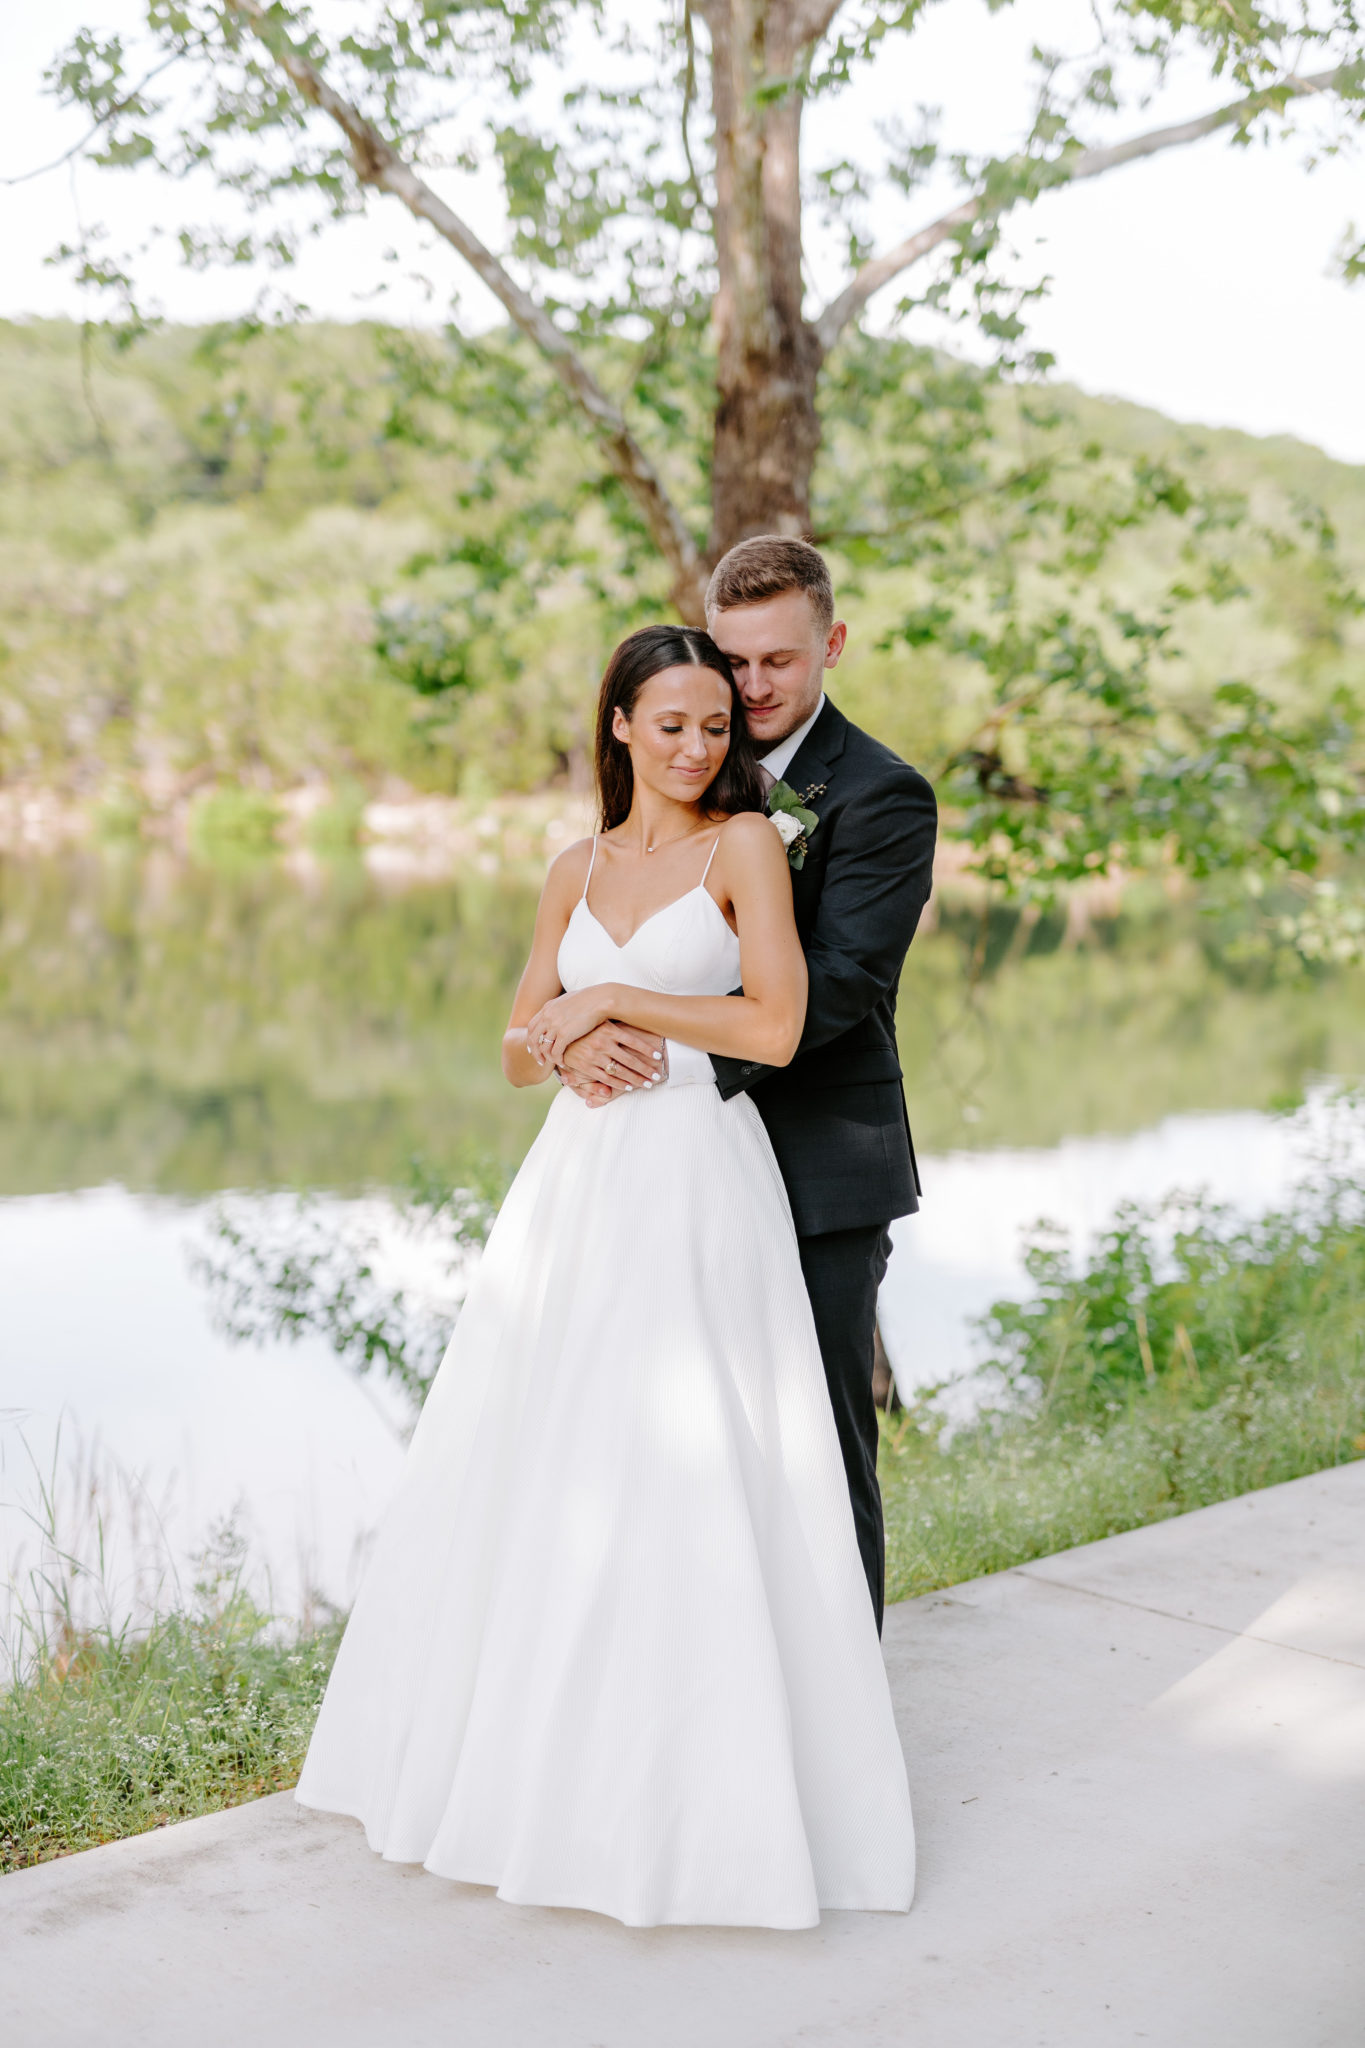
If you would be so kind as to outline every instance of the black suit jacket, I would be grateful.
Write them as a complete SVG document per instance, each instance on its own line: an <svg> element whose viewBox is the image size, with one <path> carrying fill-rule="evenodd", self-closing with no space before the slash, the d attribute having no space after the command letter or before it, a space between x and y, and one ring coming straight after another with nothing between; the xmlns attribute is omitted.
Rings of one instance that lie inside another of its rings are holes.
<svg viewBox="0 0 1365 2048"><path fill-rule="evenodd" d="M792 875L796 920L809 968L809 999L803 1036L793 1061L782 1070L717 1056L712 1059L723 1099L748 1089L765 1123L785 1181L799 1235L811 1235L885 1222L918 1208L919 1183L905 1106L895 1034L895 1013L900 970L931 888L937 814L933 792L925 778L827 703L782 778L800 795L823 784L808 800L819 818L803 866Z"/></svg>

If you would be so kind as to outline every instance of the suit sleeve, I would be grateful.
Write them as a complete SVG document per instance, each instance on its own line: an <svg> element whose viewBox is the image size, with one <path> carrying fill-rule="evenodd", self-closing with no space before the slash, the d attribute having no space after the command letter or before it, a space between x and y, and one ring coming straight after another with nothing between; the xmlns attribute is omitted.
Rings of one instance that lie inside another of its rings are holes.
<svg viewBox="0 0 1365 2048"><path fill-rule="evenodd" d="M809 981L808 1008L797 1058L838 1039L864 1019L897 979L931 889L937 815L933 792L926 779L908 765L857 796L841 814L838 841L829 854L817 912L806 946ZM774 1069L745 1062L714 1060L722 1089L753 1087Z"/></svg>

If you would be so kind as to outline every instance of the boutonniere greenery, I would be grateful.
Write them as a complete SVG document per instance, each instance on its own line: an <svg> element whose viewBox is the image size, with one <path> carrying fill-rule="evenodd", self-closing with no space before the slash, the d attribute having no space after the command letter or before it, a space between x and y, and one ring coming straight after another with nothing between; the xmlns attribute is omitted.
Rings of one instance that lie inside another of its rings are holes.
<svg viewBox="0 0 1365 2048"><path fill-rule="evenodd" d="M793 870L801 869L808 851L810 836L820 823L818 814L809 807L809 799L824 793L826 785L812 785L799 795L786 781L778 780L768 794L767 810L784 842L789 863Z"/></svg>

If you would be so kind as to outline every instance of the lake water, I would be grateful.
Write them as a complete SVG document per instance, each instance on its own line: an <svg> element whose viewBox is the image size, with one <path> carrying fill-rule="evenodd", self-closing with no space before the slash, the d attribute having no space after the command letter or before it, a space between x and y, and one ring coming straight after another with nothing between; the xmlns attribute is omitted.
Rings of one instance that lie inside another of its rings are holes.
<svg viewBox="0 0 1365 2048"><path fill-rule="evenodd" d="M548 1098L502 1084L496 1050L535 902L527 883L485 875L394 887L356 866L297 879L275 865L231 875L160 860L88 860L0 865L0 1537L10 1565L32 1556L40 1474L56 1472L61 1520L90 1521L92 1492L108 1496L110 1521L138 1517L182 1568L214 1522L234 1514L279 1606L296 1608L308 1586L345 1601L400 1459L404 1410L391 1389L358 1384L320 1343L233 1347L217 1332L194 1264L226 1190L237 1218L268 1230L290 1190L322 1190L320 1215L341 1234L379 1231L389 1263L438 1298L453 1288L437 1249L401 1243L380 1190L403 1183L414 1156L450 1174L475 1155L514 1163L534 1133ZM970 988L966 968L981 933L950 916L914 945L901 996L902 1051L926 1191L921 1215L899 1224L881 1311L888 1352L905 1387L962 1373L974 1359L970 1319L1022 1285L1021 1232L1042 1215L1090 1237L1123 1201L1199 1186L1247 1211L1274 1204L1304 1167L1304 1131L1283 1112L1321 1077L1365 1074L1365 989L1349 976L1312 984L1221 966L1196 922L1155 908L1070 951L1044 923L1025 947L1008 916L990 931L984 979Z"/></svg>

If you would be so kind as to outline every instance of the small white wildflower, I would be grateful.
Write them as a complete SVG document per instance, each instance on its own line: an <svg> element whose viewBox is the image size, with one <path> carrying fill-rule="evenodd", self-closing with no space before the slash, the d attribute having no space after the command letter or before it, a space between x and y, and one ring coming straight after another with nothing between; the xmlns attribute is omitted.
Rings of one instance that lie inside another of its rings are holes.
<svg viewBox="0 0 1365 2048"><path fill-rule="evenodd" d="M801 834L802 827L799 821L788 812L778 811L770 814L771 821L777 829L785 847L790 847Z"/></svg>

